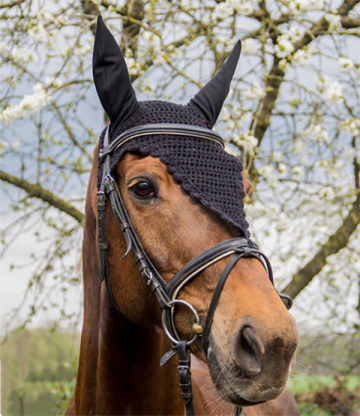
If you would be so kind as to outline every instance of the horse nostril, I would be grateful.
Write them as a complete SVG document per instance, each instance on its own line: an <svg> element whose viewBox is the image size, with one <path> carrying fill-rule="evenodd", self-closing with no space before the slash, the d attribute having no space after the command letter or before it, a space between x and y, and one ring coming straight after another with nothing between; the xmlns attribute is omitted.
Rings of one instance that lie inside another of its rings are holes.
<svg viewBox="0 0 360 416"><path fill-rule="evenodd" d="M260 342L257 337L256 332L251 326L246 325L242 327L237 336L235 347L235 361L238 366L242 372L241 376L255 376L261 372L261 358L262 350Z"/></svg>

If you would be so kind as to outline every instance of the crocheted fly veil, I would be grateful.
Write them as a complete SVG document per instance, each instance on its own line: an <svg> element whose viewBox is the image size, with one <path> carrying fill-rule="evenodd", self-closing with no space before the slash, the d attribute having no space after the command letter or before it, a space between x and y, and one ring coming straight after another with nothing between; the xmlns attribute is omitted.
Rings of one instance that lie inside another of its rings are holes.
<svg viewBox="0 0 360 416"><path fill-rule="evenodd" d="M93 63L93 69L95 85L102 105L110 120L110 141L132 127L149 124L166 123L185 124L211 129L217 119L229 90L231 81L240 55L240 43L238 43L222 68L212 80L185 106L161 101L148 101L138 102L130 81L125 61L115 40L99 16L95 40ZM134 152L158 158L166 165L168 170L188 194L232 225L236 227L242 235L248 236L248 224L245 219L243 203L244 193L241 172L242 168L240 160L230 155L217 143L202 138L165 134L153 134L136 138L127 142L114 153L111 159L111 169L113 170L126 152ZM100 184L102 173L102 166L100 162L98 176L98 184ZM103 148L104 131L100 138L99 147Z"/></svg>

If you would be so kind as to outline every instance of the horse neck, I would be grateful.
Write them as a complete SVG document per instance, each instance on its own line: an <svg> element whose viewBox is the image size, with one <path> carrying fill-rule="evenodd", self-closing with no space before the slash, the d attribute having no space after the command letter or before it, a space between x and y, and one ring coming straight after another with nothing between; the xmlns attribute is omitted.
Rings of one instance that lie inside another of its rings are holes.
<svg viewBox="0 0 360 416"><path fill-rule="evenodd" d="M86 203L86 219L84 227L83 253L84 315L77 382L75 396L75 414L87 415L94 414L133 414L140 415L183 414L183 405L178 385L176 360L172 360L164 367L159 366L160 357L170 348L170 344L159 329L142 327L131 322L115 309L111 303L104 282L100 288L96 232L96 220L90 204Z"/></svg>
<svg viewBox="0 0 360 416"><path fill-rule="evenodd" d="M109 299L104 286L101 298L102 302L100 322L99 346L97 374L97 414L133 414L138 415L183 414L183 404L178 386L176 362L175 360L162 369L159 365L160 358L170 347L162 332L152 328L145 328L130 322L109 305Z"/></svg>

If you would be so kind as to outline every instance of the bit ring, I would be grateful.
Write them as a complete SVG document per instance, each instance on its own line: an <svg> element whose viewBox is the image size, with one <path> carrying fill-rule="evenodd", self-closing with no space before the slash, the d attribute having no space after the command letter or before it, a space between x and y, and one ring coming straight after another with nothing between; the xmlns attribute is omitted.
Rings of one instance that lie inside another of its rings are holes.
<svg viewBox="0 0 360 416"><path fill-rule="evenodd" d="M173 309L176 304L180 304L187 307L193 314L195 318L195 323L200 326L200 319L196 310L192 305L187 302L183 300L177 299L176 299L169 302L170 310L168 309L164 309L162 313L162 325L165 332L167 336L171 341L174 345L178 345L181 340L180 339L176 339L170 331L167 325L166 317L166 313L170 313L172 314ZM186 345L189 346L195 342L198 338L199 336L196 332L195 335L188 341L186 341ZM177 331L174 327L174 331L177 336ZM173 322L172 320L171 318L171 322Z"/></svg>

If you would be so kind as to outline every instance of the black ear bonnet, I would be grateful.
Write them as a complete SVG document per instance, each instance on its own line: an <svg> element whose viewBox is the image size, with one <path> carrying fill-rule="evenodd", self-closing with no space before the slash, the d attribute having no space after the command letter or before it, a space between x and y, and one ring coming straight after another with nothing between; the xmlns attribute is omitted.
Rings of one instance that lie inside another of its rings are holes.
<svg viewBox="0 0 360 416"><path fill-rule="evenodd" d="M110 119L110 140L114 139L123 132L133 127L149 124L168 123L185 124L211 129L219 114L230 87L230 83L240 54L240 43L238 43L222 68L210 82L185 106L163 101L148 101L138 102L130 81L125 61L116 42L99 16L94 48L93 69L95 85L101 102ZM201 138L160 134L138 137L124 144L111 156L111 170L114 170L126 152L135 152L145 156L149 155L162 161L176 180L189 195L239 230L240 234L249 237L248 224L245 218L243 199L245 195L241 173L242 167L240 160L229 154L216 143ZM99 149L103 147L105 129L99 138ZM98 188L102 177L102 166L100 162L98 174Z"/></svg>

